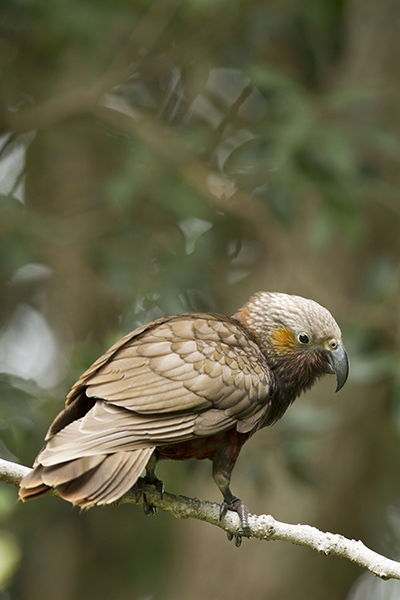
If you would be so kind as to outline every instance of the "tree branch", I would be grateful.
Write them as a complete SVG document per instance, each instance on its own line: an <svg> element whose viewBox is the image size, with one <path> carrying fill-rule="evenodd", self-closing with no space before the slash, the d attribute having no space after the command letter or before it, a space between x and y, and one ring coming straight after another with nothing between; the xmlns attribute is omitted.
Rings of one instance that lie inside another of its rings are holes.
<svg viewBox="0 0 400 600"><path fill-rule="evenodd" d="M279 522L269 515L250 515L249 520L251 536L263 540L275 540L288 541L295 544L312 548L322 554L333 555L345 558L366 569L382 579L400 579L400 563L382 556L368 548L360 541L348 539L341 535L324 532L308 525L295 525ZM231 536L236 536L240 523L238 516L230 511L221 521L219 517L220 504L168 493L161 495L153 485L141 483L138 490L129 492L113 504L142 504L147 501L152 505L181 519L192 518L210 523L223 529ZM0 458L0 481L18 486L21 480L32 469L4 460ZM50 491L51 495L58 496L57 491Z"/></svg>

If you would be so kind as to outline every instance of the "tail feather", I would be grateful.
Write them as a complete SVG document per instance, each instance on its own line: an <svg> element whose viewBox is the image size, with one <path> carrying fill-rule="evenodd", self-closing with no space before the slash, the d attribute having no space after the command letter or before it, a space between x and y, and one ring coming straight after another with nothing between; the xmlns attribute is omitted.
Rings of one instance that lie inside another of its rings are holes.
<svg viewBox="0 0 400 600"><path fill-rule="evenodd" d="M37 498L49 492L51 488L44 484L39 483L31 487L20 487L19 492L19 496L22 501L25 501Z"/></svg>
<svg viewBox="0 0 400 600"><path fill-rule="evenodd" d="M43 483L50 487L56 487L71 480L79 478L82 475L98 466L104 459L105 455L100 454L93 456L80 458L54 465L49 467L42 465L41 478Z"/></svg>
<svg viewBox="0 0 400 600"><path fill-rule="evenodd" d="M84 474L79 478L61 485L58 489L61 496L65 499L84 508L89 508L97 504L108 504L118 499L134 485L147 463L153 451L153 448L146 448L131 452L119 452L111 455L107 455L102 463L92 471Z"/></svg>
<svg viewBox="0 0 400 600"><path fill-rule="evenodd" d="M149 460L155 448L144 448L126 452L117 452L113 454L84 457L47 467L39 464L22 480L19 495L23 501L37 497L47 492L52 488L57 487L60 496L76 505L86 508L99 504L109 504L116 500L131 488L136 482Z"/></svg>
<svg viewBox="0 0 400 600"><path fill-rule="evenodd" d="M120 459L118 467L113 474L113 477L105 481L92 496L92 500L97 504L101 504L113 502L119 498L135 484L140 474L146 466L152 453L151 448L149 453L145 452L126 453L128 456L123 460Z"/></svg>

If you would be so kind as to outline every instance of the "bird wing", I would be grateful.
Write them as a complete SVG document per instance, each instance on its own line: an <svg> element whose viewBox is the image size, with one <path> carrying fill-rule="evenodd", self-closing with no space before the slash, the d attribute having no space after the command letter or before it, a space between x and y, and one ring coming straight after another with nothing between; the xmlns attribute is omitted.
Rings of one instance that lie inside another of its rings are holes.
<svg viewBox="0 0 400 600"><path fill-rule="evenodd" d="M185 440L194 437L194 420L191 415L162 417L138 415L124 408L99 400L86 415L70 423L51 438L36 459L35 466L39 464L50 466L69 461L86 457L138 450L147 448L153 450L157 443L166 443Z"/></svg>
<svg viewBox="0 0 400 600"><path fill-rule="evenodd" d="M86 371L69 394L66 408L55 420L49 431L49 440L36 459L33 472L24 480L20 493L23 499L40 495L50 487L57 486L62 496L74 503L85 507L110 502L119 497L135 483L156 447L212 435L236 427L239 432L249 432L263 421L269 409L270 373L260 349L243 327L232 319L214 315L180 315L155 322L134 332L120 341Z"/></svg>
<svg viewBox="0 0 400 600"><path fill-rule="evenodd" d="M107 362L95 372L81 378L81 384L86 385L86 396L100 398L141 414L202 412L210 408L222 409L238 418L253 414L255 405L265 404L268 394L270 374L265 359L257 345L235 321L219 316L182 316L167 319L148 330L133 333L131 338L109 356Z"/></svg>
<svg viewBox="0 0 400 600"><path fill-rule="evenodd" d="M264 400L268 393L269 375L265 360L259 348L236 322L208 316L202 317L189 316L166 320L157 326L138 334L133 333L131 338L109 356L106 363L94 372L83 375L79 383L87 386L86 396L100 398L140 413L147 413L201 411L213 407L224 409L235 407L235 413L247 412L247 404ZM245 399L244 406L239 405Z"/></svg>
<svg viewBox="0 0 400 600"><path fill-rule="evenodd" d="M84 391L87 397L96 400L95 406L83 416L64 427L48 445L49 451L61 442L65 449L71 450L79 435L80 456L85 443L90 453L96 444L103 451L113 451L117 448L167 444L216 433L234 427L243 432L251 430L267 412L270 375L261 351L242 326L231 319L217 315L188 314L159 320L134 332L120 341L86 371L72 389L66 405L73 403Z"/></svg>

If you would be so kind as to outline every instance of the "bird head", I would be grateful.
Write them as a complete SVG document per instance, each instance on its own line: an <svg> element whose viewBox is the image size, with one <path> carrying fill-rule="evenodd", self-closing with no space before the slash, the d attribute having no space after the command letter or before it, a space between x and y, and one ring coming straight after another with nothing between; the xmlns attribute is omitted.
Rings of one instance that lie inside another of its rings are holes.
<svg viewBox="0 0 400 600"><path fill-rule="evenodd" d="M336 391L340 390L347 380L349 368L348 356L342 342L342 335L339 327L329 311L314 301L297 296L278 293L258 292L252 296L243 308L234 316L243 323L253 335L272 369L277 373L277 377L285 387L293 389L296 395L311 385L319 377L325 373L330 373L336 375L337 384Z"/></svg>

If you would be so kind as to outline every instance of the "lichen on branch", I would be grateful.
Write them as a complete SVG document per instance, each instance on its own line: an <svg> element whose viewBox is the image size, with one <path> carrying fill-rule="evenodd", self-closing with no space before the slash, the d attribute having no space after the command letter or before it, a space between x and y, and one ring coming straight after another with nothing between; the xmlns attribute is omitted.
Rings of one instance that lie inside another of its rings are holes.
<svg viewBox="0 0 400 600"><path fill-rule="evenodd" d="M276 540L287 541L298 545L310 547L322 554L339 556L345 558L366 569L382 579L400 579L400 563L380 555L367 547L360 540L350 540L339 534L324 532L308 525L296 525L279 522L269 515L250 515L249 520L251 536L262 540ZM207 522L223 529L229 534L235 536L240 525L238 514L229 511L221 521L219 504L164 492L162 496L155 486L141 482L138 489L129 492L113 504L116 505L129 503L134 504L142 504L147 503L180 519L191 518ZM0 459L0 480L18 487L21 480L32 469L9 461ZM51 494L57 497L57 492L52 490Z"/></svg>

